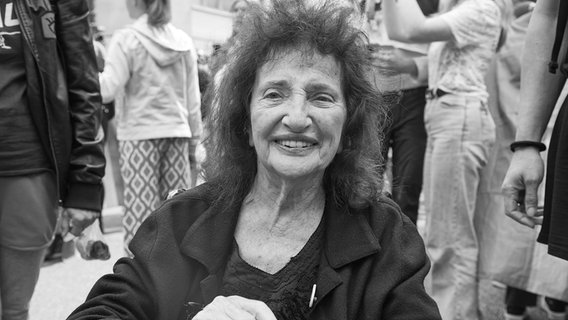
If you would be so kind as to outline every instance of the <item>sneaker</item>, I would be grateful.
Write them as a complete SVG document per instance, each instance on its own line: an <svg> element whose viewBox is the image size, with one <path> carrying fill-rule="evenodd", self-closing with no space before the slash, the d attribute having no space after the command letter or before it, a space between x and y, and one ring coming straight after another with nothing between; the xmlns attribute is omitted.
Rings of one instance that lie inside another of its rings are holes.
<svg viewBox="0 0 568 320"><path fill-rule="evenodd" d="M63 239L60 234L56 234L52 242L48 248L44 257L44 263L49 264L57 262L61 262L63 259L62 253L63 243Z"/></svg>
<svg viewBox="0 0 568 320"><path fill-rule="evenodd" d="M527 316L526 311L521 315L516 315L510 314L506 312L504 314L504 319L507 320L523 320L527 319L526 316Z"/></svg>
<svg viewBox="0 0 568 320"><path fill-rule="evenodd" d="M544 296L540 296L538 302L539 307L545 311L547 315L547 319L550 320L566 320L566 312L555 312L551 310L547 302L546 301Z"/></svg>

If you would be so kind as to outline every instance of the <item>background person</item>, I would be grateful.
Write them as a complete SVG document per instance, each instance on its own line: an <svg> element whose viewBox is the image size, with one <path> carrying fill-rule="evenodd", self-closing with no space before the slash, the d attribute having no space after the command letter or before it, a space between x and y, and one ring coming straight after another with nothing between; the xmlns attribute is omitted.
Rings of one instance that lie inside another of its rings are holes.
<svg viewBox="0 0 568 320"><path fill-rule="evenodd" d="M426 133L424 125L424 108L426 103L427 75L419 75L415 59L424 59L428 49L428 44L402 43L388 39L382 17L381 2L370 0L366 4L370 28L369 35L371 46L375 45L377 49L372 51L373 64L377 66L374 70L377 88L387 97L390 124L385 135L385 142L383 150L383 157L387 160L389 148L392 152L392 177L391 186L393 199L400 206L402 211L416 224L418 218L419 200L422 188L423 170L423 163L426 147ZM418 0L419 4L424 15L429 15L437 11L438 1L432 0Z"/></svg>
<svg viewBox="0 0 568 320"><path fill-rule="evenodd" d="M232 23L232 30L231 35L224 44L214 44L212 57L211 66L213 74L218 74L217 73L227 62L226 58L230 58L227 53L235 40L237 35L242 27L245 15L251 3L249 0L234 0L230 7L229 12L233 14Z"/></svg>
<svg viewBox="0 0 568 320"><path fill-rule="evenodd" d="M171 16L169 0L126 0L130 16L136 20L133 24L115 33L109 45L105 69L100 77L103 102L111 101L120 90L124 89L124 102L122 107L117 110L117 137L119 144L121 176L124 182L124 199L125 211L123 221L125 233L125 249L129 255L127 245L142 222L158 205L170 190L191 186L191 172L189 158L190 146L199 142L202 131L196 50L190 37L170 23Z"/></svg>
<svg viewBox="0 0 568 320"><path fill-rule="evenodd" d="M515 18L508 29L506 41L497 53L489 71L487 84L490 95L489 106L496 124L496 149L490 156L488 164L483 170L478 197L478 203L480 215L476 215L476 227L482 231L481 240L488 245L480 245L479 273L481 279L489 279L506 285L504 311L506 320L523 320L535 313L528 307L541 306L547 311L546 319L565 319L565 305L561 300L568 300L568 262L545 254L544 246L534 243L538 231L529 232L520 224L510 223L510 219L505 216L504 197L501 186L513 154L508 146L514 141L521 94L521 60L526 33L534 5L533 1L521 0L516 2L514 8ZM537 300L537 294L546 297Z"/></svg>
<svg viewBox="0 0 568 320"><path fill-rule="evenodd" d="M382 181L374 165L380 154L381 141L376 131L384 117L377 93L366 79L361 77L368 59L367 43L360 29L352 25L354 10L334 2L315 4L303 1L276 0L268 8L252 7L250 22L236 41L234 63L230 63L219 87L219 108L208 117L206 183L172 198L147 219L130 245L135 258L118 260L114 274L103 277L93 288L86 301L68 319L79 319L113 317L143 319L331 319L440 319L435 303L425 292L423 284L429 265L421 239L414 226L392 201L380 195Z"/></svg>
<svg viewBox="0 0 568 320"><path fill-rule="evenodd" d="M403 1L385 0L383 4L384 16L388 34L391 39L406 42L430 43L428 58L429 89L424 121L428 138L425 158L423 191L426 217L425 242L433 265L431 292L439 307L444 319L469 319L474 320L479 318L477 269L479 249L478 234L474 224L478 188L481 173L488 160L488 156L495 139L495 126L487 106L488 93L485 84L485 76L490 62L498 46L503 29L507 24L507 1L479 0L444 0L439 3L439 15L425 17L416 1Z"/></svg>
<svg viewBox="0 0 568 320"><path fill-rule="evenodd" d="M566 2L557 0L537 1L527 33L521 72L521 102L515 139L517 143L510 146L514 152L509 169L504 179L502 188L506 198L505 203L506 214L518 222L531 227L541 222L538 211L538 188L544 176L544 164L539 152L544 150L544 145L540 142L563 87L566 83L566 59L568 31L558 21L567 21L559 17L568 18L568 9ZM548 245L548 252L552 255L568 261L568 235L566 231L568 224L568 198L566 194L568 174L568 134L567 125L568 121L567 102L563 101L555 123L549 146L544 204L544 217L538 241Z"/></svg>
<svg viewBox="0 0 568 320"><path fill-rule="evenodd" d="M239 31L242 26L244 18L244 16L250 4L250 0L237 0L232 3L232 4L229 11L234 14L232 30L232 35L235 36Z"/></svg>
<svg viewBox="0 0 568 320"><path fill-rule="evenodd" d="M82 0L35 1L1 0L0 5L0 94L0 274L1 318L5 320L28 319L29 304L35 288L45 253L53 238L58 215L59 200L65 209L62 216L63 234L70 232L77 236L100 215L102 204L102 179L105 169L105 161L102 147L101 106L96 61L87 17L88 9L87 2Z"/></svg>

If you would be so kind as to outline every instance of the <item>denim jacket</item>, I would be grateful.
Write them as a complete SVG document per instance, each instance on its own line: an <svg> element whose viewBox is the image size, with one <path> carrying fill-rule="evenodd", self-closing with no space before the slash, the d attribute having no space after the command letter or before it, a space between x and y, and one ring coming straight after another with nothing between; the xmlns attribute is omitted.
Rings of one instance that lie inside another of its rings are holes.
<svg viewBox="0 0 568 320"><path fill-rule="evenodd" d="M15 5L16 12L25 41L24 50L27 81L27 93L31 115L40 137L41 142L54 168L57 178L59 190L59 196L63 206L100 211L102 206L102 178L104 174L105 164L102 141L103 137L101 125L102 109L96 60L88 18L89 11L86 0L16 0Z"/></svg>

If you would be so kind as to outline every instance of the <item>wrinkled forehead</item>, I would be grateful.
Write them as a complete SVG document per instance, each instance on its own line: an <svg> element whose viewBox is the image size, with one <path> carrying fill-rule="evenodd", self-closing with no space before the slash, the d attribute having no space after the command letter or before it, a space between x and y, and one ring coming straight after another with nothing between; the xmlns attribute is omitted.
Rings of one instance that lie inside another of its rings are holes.
<svg viewBox="0 0 568 320"><path fill-rule="evenodd" d="M304 69L316 69L327 76L337 78L342 82L341 64L334 56L329 54L325 55L319 52L316 48L305 45L298 46L289 46L272 49L267 55L256 72L268 71L278 65L292 65Z"/></svg>

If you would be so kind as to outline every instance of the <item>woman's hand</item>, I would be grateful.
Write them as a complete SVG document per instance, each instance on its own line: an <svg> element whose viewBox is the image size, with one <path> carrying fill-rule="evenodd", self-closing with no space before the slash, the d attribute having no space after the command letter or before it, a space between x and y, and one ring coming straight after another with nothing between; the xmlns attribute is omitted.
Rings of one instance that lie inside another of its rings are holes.
<svg viewBox="0 0 568 320"><path fill-rule="evenodd" d="M203 308L192 320L272 320L276 320L276 318L272 312L264 302L248 299L238 296L231 296L227 297L221 296L217 296L212 302Z"/></svg>
<svg viewBox="0 0 568 320"><path fill-rule="evenodd" d="M523 148L517 150L514 154L502 186L502 191L505 198L505 213L510 217L520 223L532 228L537 224L542 224L540 216L542 214L537 211L538 201L538 188L543 179L544 171L544 163L538 151L533 148Z"/></svg>

